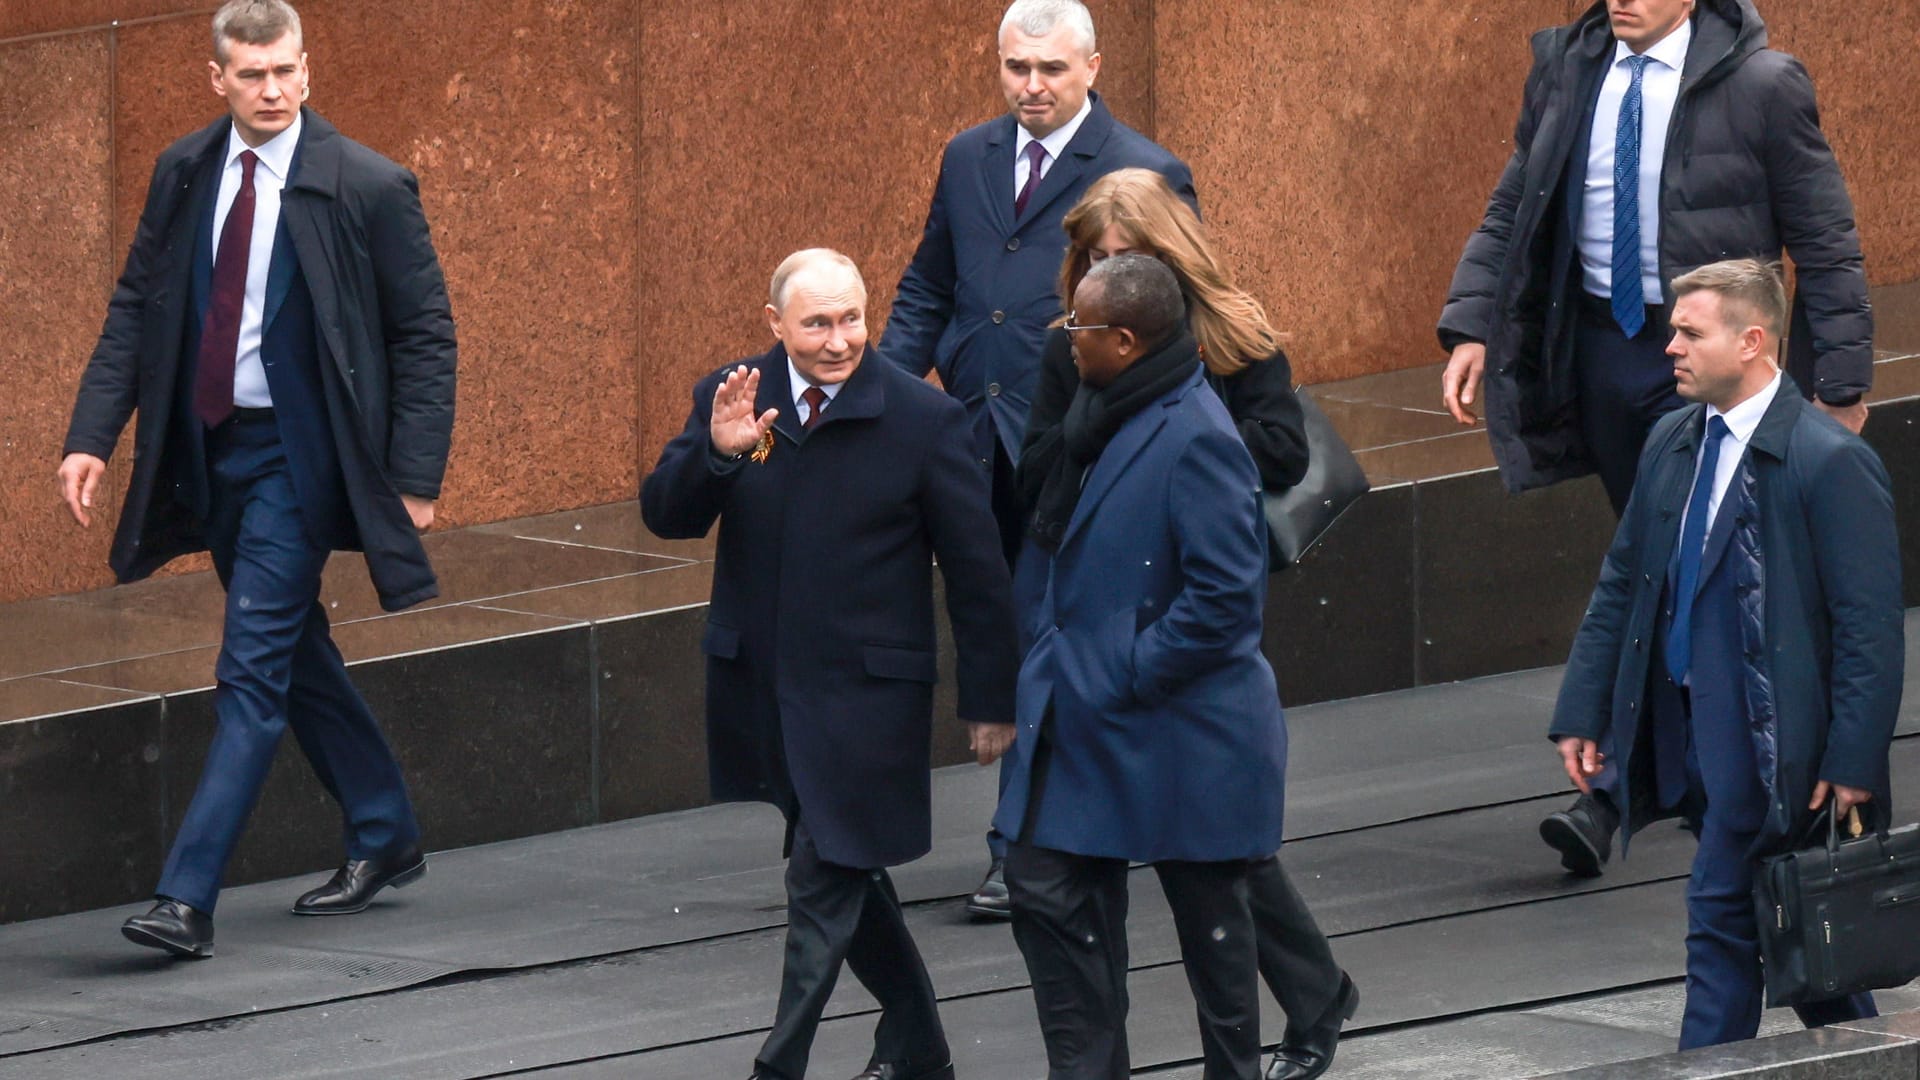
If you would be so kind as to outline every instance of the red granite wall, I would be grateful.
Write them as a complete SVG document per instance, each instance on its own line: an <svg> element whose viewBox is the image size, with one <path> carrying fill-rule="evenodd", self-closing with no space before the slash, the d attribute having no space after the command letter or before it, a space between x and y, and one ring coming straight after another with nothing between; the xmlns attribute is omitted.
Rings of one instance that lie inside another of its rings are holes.
<svg viewBox="0 0 1920 1080"><path fill-rule="evenodd" d="M685 413L687 386L698 373L761 347L760 294L777 259L801 245L837 245L866 269L879 322L920 231L940 151L951 133L1001 110L993 75L998 0L456 0L432 5L313 0L302 4L314 76L313 105L347 133L415 170L446 269L462 343L459 419L441 519L455 525L627 499ZM1094 0L1105 61L1099 87L1116 113L1193 163L1209 220L1240 274L1291 332L1301 375L1322 380L1437 361L1430 326L1454 259L1506 154L1531 30L1577 13L1573 0L1359 5L1289 0ZM219 113L204 77L208 4L161 0L75 0L0 5L0 232L0 571L0 601L105 585L104 556L113 513L82 534L57 505L53 471L73 391L134 225L155 153ZM1852 184L1874 281L1920 278L1920 174L1902 166L1920 156L1920 82L1907 78L1902 50L1920 36L1920 6L1905 0L1772 0L1774 43L1803 57L1820 89L1828 129ZM126 462L114 461L104 501L117 500Z"/></svg>

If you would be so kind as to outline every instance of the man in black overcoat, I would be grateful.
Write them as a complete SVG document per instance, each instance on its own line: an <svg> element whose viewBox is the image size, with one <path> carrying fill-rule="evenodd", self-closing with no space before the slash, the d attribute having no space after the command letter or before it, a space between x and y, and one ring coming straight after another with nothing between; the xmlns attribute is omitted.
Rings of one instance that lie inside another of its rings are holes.
<svg viewBox="0 0 1920 1080"><path fill-rule="evenodd" d="M865 1080L940 1080L953 1075L929 977L908 931L886 868L916 859L932 846L929 759L936 658L931 572L937 555L958 654L958 707L981 765L995 761L1011 743L1016 656L1008 571L996 540L985 474L971 462L965 409L938 389L867 353L864 282L850 260L836 252L811 248L788 257L775 274L765 314L777 342L769 352L713 373L696 385L689 420L642 485L642 512L647 526L662 537L702 537L719 520L712 600L706 634L708 743L715 798L773 803L787 818L789 925L779 1010L751 1074L763 1080L802 1080L818 1022L844 962L883 1007Z"/></svg>
<svg viewBox="0 0 1920 1080"><path fill-rule="evenodd" d="M417 533L432 522L451 438L456 354L451 311L412 174L348 138L306 107L308 71L298 14L281 0L232 0L213 16L212 86L230 114L170 146L158 159L129 257L79 391L59 473L67 506L84 527L108 459L130 415L138 411L132 474L109 561L121 582L139 579L179 555L208 549L228 595L215 694L216 727L199 786L184 815L149 913L129 919L122 930L133 941L184 956L211 955L213 911L225 867L288 726L345 818L346 862L330 882L295 901L296 914L345 914L363 910L380 888L407 884L425 872L418 826L397 761L348 675L318 599L323 567L331 550L361 549L384 608L396 611L435 595L438 588Z"/></svg>

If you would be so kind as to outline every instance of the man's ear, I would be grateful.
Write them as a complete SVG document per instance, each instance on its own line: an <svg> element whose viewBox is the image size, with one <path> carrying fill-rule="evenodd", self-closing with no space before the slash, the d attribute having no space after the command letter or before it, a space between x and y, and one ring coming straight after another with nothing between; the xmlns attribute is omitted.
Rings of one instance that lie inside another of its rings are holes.
<svg viewBox="0 0 1920 1080"><path fill-rule="evenodd" d="M1125 327L1114 327L1117 338L1117 346L1120 351L1130 356L1136 354L1139 350L1140 341L1138 336L1132 329Z"/></svg>

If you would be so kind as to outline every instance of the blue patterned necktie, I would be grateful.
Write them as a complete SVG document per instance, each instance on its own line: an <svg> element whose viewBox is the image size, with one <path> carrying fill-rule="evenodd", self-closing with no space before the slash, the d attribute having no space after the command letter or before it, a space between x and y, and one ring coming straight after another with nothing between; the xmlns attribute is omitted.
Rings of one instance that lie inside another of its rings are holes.
<svg viewBox="0 0 1920 1080"><path fill-rule="evenodd" d="M1679 543L1673 618L1666 645L1666 660L1669 673L1676 685L1684 685L1689 671L1692 651L1691 618L1703 560L1706 537L1710 527L1709 510L1723 437L1730 433L1723 417L1715 415L1707 422L1705 447L1702 453Z"/></svg>
<svg viewBox="0 0 1920 1080"><path fill-rule="evenodd" d="M1614 206L1611 309L1616 322L1629 338L1636 336L1645 325L1646 299L1642 281L1640 210L1640 155L1643 112L1643 77L1650 57L1638 55L1628 58L1632 80L1621 105L1616 132L1616 149L1614 163Z"/></svg>

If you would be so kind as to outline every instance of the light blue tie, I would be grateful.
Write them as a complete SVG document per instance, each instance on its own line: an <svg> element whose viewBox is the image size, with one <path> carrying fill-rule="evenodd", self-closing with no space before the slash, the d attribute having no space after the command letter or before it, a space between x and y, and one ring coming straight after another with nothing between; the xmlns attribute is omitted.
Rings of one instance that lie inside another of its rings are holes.
<svg viewBox="0 0 1920 1080"><path fill-rule="evenodd" d="M1642 84L1649 57L1636 55L1627 59L1631 69L1631 83L1621 105L1616 132L1616 148L1614 164L1614 206L1611 309L1616 322L1629 338L1636 336L1645 325L1646 298L1642 282L1640 210L1640 155L1643 114Z"/></svg>
<svg viewBox="0 0 1920 1080"><path fill-rule="evenodd" d="M1730 433L1722 416L1715 415L1707 422L1706 441L1689 501L1678 554L1673 617L1666 645L1666 659L1669 673L1677 686L1685 684L1690 666L1692 649L1691 618L1703 560L1706 537L1710 527L1709 510L1723 437Z"/></svg>

